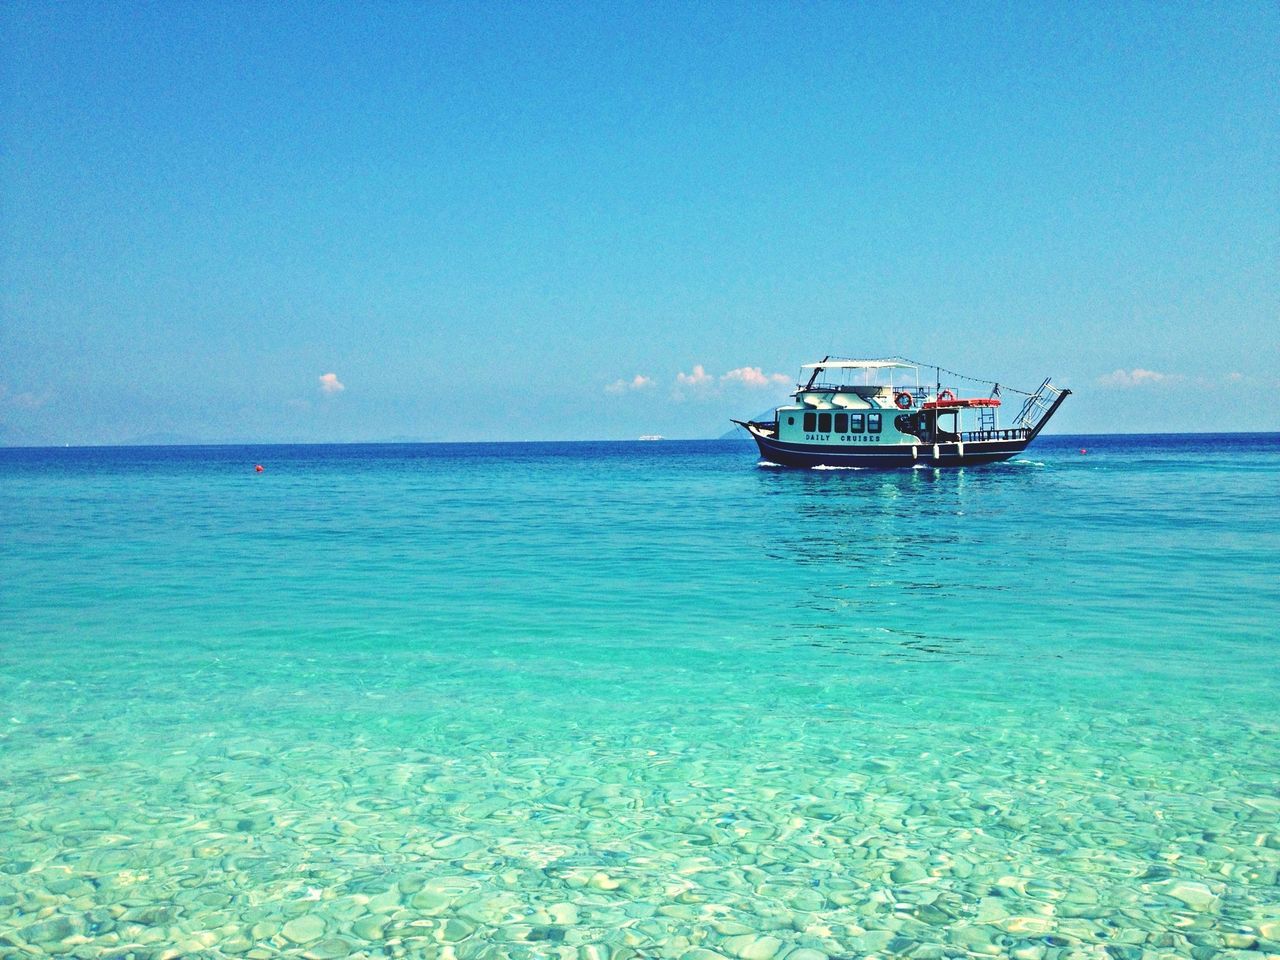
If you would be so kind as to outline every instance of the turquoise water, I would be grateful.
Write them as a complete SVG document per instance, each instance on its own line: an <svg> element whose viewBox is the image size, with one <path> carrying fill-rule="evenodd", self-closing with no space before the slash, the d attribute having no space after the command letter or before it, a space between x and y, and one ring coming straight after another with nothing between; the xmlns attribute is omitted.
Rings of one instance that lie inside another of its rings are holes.
<svg viewBox="0 0 1280 960"><path fill-rule="evenodd" d="M951 471L793 471L763 468L744 444L708 443L0 450L0 956L602 958L1072 957L1263 957L1280 951L1280 436L1229 438L1043 438L1021 462Z"/></svg>

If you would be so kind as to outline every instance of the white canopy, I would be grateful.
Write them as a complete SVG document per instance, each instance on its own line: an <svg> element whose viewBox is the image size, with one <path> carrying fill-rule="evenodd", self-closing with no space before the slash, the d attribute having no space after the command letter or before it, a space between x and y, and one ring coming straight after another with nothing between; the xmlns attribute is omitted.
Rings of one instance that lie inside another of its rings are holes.
<svg viewBox="0 0 1280 960"><path fill-rule="evenodd" d="M803 364L801 369L881 369L886 368L917 369L917 365L900 361L875 359L871 360L849 359L830 359L825 361Z"/></svg>

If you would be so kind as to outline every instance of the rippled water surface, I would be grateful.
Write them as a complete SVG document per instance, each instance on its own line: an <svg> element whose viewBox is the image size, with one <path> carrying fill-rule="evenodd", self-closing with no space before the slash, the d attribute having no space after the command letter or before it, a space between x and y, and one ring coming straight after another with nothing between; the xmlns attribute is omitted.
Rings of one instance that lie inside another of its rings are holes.
<svg viewBox="0 0 1280 960"><path fill-rule="evenodd" d="M1021 462L951 471L791 471L758 466L751 448L735 443L0 450L0 956L228 956L816 960L841 957L1264 957L1280 950L1280 438L1044 438Z"/></svg>

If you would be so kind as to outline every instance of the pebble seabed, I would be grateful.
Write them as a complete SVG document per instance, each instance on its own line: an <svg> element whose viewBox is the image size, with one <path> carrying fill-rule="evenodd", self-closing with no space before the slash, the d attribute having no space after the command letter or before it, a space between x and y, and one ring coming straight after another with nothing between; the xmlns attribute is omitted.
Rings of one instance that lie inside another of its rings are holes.
<svg viewBox="0 0 1280 960"><path fill-rule="evenodd" d="M1076 727L1060 716L1051 736L1011 725L976 732L934 721L940 749L919 752L909 731L878 739L879 757L835 749L800 726L787 735L764 719L741 729L702 729L698 743L682 742L667 724L612 738L576 731L553 751L537 751L548 731L526 730L500 738L455 724L438 731L438 749L377 744L363 735L287 742L207 732L155 749L145 762L112 756L108 767L86 762L103 735L52 738L70 763L51 776L48 756L6 761L5 854L0 874L0 956L343 958L348 957L817 960L861 956L1067 958L1280 957L1280 802L1235 767L1243 738L1270 742L1274 728L1235 730L1225 757L1206 744L1172 773L1155 763L1172 744L1138 725L1130 763L1118 769L1110 752L1117 730ZM722 748L727 737L769 740L769 761ZM833 716L853 737L867 733L856 718ZM720 735L720 749L700 739Z"/></svg>

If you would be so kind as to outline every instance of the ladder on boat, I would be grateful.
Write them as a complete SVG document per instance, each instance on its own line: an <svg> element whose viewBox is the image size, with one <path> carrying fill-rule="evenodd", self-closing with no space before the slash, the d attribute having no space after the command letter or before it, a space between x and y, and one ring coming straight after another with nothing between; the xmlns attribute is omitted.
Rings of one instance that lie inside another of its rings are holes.
<svg viewBox="0 0 1280 960"><path fill-rule="evenodd" d="M1034 439L1059 406L1072 391L1068 389L1055 388L1047 377L1036 391L1028 396L1015 420L1017 426L1029 432L1028 441Z"/></svg>

